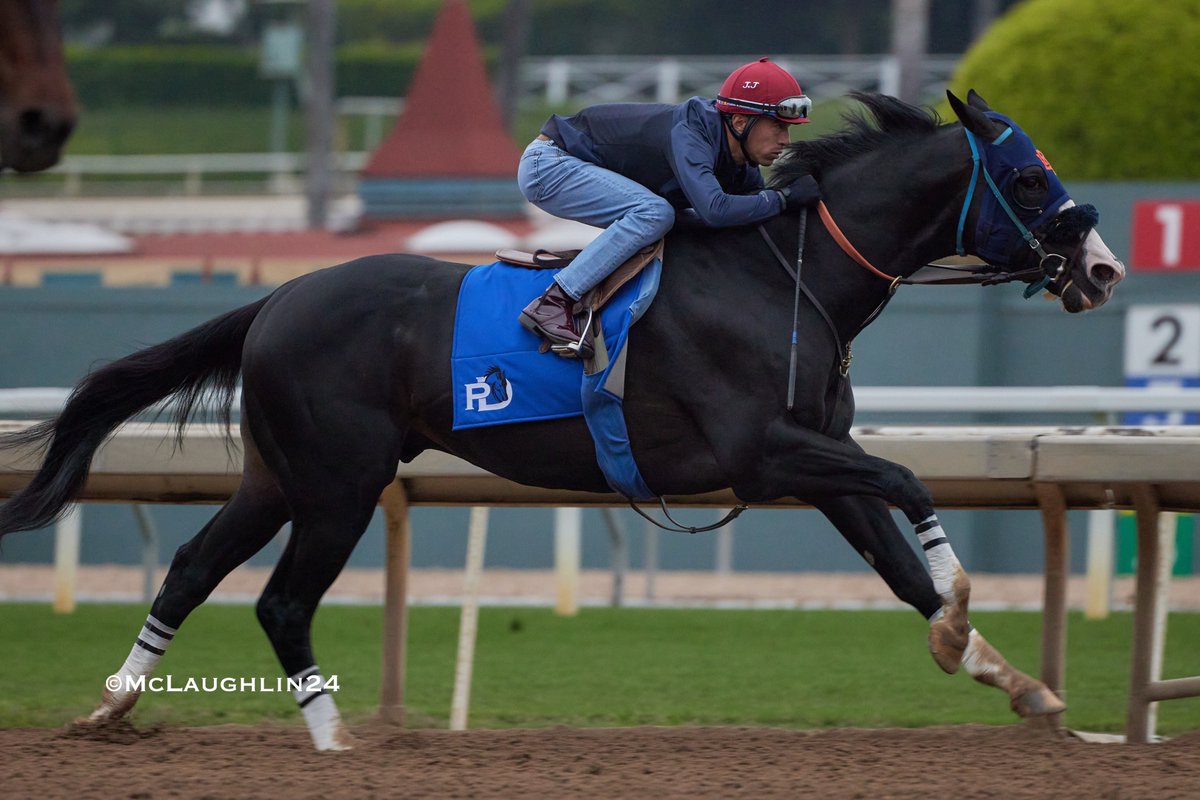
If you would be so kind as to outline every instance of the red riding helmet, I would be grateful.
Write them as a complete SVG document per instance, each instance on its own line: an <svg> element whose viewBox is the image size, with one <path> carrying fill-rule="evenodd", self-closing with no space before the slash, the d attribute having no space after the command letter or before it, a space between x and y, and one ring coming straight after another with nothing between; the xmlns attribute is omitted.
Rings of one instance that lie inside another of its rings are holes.
<svg viewBox="0 0 1200 800"><path fill-rule="evenodd" d="M808 115L812 101L804 95L796 79L781 67L764 57L739 68L726 78L716 99L716 108L723 113L754 115L766 115L790 124L800 124L809 122Z"/></svg>

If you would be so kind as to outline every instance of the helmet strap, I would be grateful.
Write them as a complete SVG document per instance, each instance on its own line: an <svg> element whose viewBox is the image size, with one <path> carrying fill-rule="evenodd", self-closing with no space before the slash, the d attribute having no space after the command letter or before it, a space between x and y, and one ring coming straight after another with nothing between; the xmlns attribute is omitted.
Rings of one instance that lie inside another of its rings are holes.
<svg viewBox="0 0 1200 800"><path fill-rule="evenodd" d="M761 116L757 115L743 115L747 117L747 123L740 135L732 124L732 114L726 113L721 114L725 126L733 137L738 143L746 163L753 164L757 166L757 162L753 160L746 149L745 142L751 130Z"/></svg>

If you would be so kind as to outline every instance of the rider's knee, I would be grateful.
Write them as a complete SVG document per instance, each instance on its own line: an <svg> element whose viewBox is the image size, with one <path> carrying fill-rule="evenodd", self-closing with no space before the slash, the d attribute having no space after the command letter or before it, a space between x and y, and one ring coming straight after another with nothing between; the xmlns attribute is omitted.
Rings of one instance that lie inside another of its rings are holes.
<svg viewBox="0 0 1200 800"><path fill-rule="evenodd" d="M652 240L656 240L666 235L673 226L675 219L675 211L672 205L664 199L658 196L650 196L639 204L635 212L646 228L647 232L652 235Z"/></svg>

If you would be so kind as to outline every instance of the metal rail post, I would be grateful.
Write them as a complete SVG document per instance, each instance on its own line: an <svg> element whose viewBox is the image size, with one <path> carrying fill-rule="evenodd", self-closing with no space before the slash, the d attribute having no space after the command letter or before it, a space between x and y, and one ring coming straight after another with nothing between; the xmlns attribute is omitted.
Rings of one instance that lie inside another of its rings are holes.
<svg viewBox="0 0 1200 800"><path fill-rule="evenodd" d="M1173 514L1170 525L1164 525L1156 491L1152 485L1140 484L1132 489L1137 516L1137 544L1136 589L1131 656L1130 685L1125 741L1132 743L1146 743L1155 736L1157 704L1151 697L1152 685L1160 679L1165 638L1167 604L1166 592L1169 585L1170 559L1174 535Z"/></svg>
<svg viewBox="0 0 1200 800"><path fill-rule="evenodd" d="M1036 484L1038 499L1044 527L1045 553L1045 573L1043 603L1042 657L1041 678L1046 685L1061 698L1064 694L1067 632L1067 581L1069 573L1069 534L1066 503L1061 489L1057 484Z"/></svg>
<svg viewBox="0 0 1200 800"><path fill-rule="evenodd" d="M405 717L404 693L407 628L407 590L408 572L411 559L411 528L408 499L402 481L396 480L382 493L381 502L385 512L387 541L386 550L385 596L381 688L379 715L384 722L403 726Z"/></svg>

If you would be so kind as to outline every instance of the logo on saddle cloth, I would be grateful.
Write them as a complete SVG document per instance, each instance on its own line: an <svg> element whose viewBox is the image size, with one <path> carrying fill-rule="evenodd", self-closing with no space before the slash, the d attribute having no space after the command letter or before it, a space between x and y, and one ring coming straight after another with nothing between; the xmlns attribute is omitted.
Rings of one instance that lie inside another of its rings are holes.
<svg viewBox="0 0 1200 800"><path fill-rule="evenodd" d="M483 412L498 411L507 407L513 401L513 388L511 384L506 378L502 369L495 365L490 365L484 375L476 377L475 382L464 384L466 403L466 410ZM495 398L493 403L489 398Z"/></svg>

